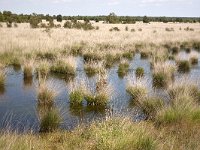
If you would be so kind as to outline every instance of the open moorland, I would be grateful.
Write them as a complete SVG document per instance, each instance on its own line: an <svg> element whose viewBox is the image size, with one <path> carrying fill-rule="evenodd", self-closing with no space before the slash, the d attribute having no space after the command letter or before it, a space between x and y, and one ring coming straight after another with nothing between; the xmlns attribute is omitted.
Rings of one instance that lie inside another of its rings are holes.
<svg viewBox="0 0 200 150"><path fill-rule="evenodd" d="M73 149L109 149L113 150L120 149L150 150L159 149L186 149L200 149L200 76L200 23L172 23L152 22L148 23L138 22L134 24L108 24L101 22L81 23L66 21L58 22L54 20L55 27L49 27L49 23L43 20L36 28L27 23L16 23L11 27L5 23L0 23L0 130L0 149Z"/></svg>

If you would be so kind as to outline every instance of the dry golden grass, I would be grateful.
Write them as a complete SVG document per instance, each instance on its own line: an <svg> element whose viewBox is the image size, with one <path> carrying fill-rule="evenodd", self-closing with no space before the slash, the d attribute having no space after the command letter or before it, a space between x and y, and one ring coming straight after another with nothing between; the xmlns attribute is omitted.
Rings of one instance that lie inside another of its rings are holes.
<svg viewBox="0 0 200 150"><path fill-rule="evenodd" d="M95 47L97 43L100 44L105 44L114 45L114 47L123 48L123 46L131 44L146 43L153 43L157 45L169 42L174 42L172 43L181 42L199 41L200 37L200 27L199 23L192 24L186 23L166 23L168 24L161 23L157 23L145 24L138 22L132 25L114 24L116 25L109 24L95 23L94 25L100 26L100 30L82 31L84 30L68 29L61 28L55 29L51 29L50 35L44 31L46 29L32 29L26 24L20 24L18 28L0 28L0 52L11 50L22 50L23 52L38 51L48 51L50 50L55 51L62 50L71 46L75 43L78 43L83 41L89 44L89 47ZM127 25L129 29L133 28L137 29L142 27L142 32L137 31L133 32L130 31L128 32L124 30ZM114 26L116 26L122 31L118 32L109 32L109 29ZM194 29L194 31L189 31L179 30L180 27L183 28L189 27ZM175 32L169 32L165 31L165 27L174 28ZM153 33L154 29L158 32ZM116 49L111 47L110 49Z"/></svg>

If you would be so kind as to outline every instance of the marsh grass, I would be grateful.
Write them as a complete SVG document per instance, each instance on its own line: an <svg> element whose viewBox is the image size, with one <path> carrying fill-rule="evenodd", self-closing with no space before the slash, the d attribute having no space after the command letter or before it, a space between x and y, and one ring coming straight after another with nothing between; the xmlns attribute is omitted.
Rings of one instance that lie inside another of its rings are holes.
<svg viewBox="0 0 200 150"><path fill-rule="evenodd" d="M69 96L70 104L73 105L81 105L84 99L84 95L85 95L86 88L84 84L85 83L80 83L74 82L76 83L70 82L69 87L69 92L70 92Z"/></svg>
<svg viewBox="0 0 200 150"><path fill-rule="evenodd" d="M51 106L49 107L53 106L54 101L56 96L56 92L49 87L48 86L48 85L45 80L41 80L43 81L38 81L40 82L39 85L38 89L38 93L37 100L38 98L38 103L43 106Z"/></svg>
<svg viewBox="0 0 200 150"><path fill-rule="evenodd" d="M153 68L154 69L153 72L153 86L157 88L166 88L172 81L174 74L176 70L176 66L168 62L157 62L159 63L154 63Z"/></svg>
<svg viewBox="0 0 200 150"><path fill-rule="evenodd" d="M76 72L76 61L74 57L69 57L65 59L61 59L55 62L51 68L50 67L51 72L60 74L64 74L70 76L75 76Z"/></svg>
<svg viewBox="0 0 200 150"><path fill-rule="evenodd" d="M109 53L107 55L106 53L105 59L105 63L104 63L106 68L111 68L116 62L120 61L121 55L122 54L116 53L113 54Z"/></svg>
<svg viewBox="0 0 200 150"><path fill-rule="evenodd" d="M42 78L46 78L48 75L50 71L50 66L48 62L47 61L43 61L39 63L36 69L37 75L41 77Z"/></svg>
<svg viewBox="0 0 200 150"><path fill-rule="evenodd" d="M59 115L58 111L53 109L49 111L43 116L45 117L41 118L40 128L40 132L56 132L54 131L58 130L59 127L61 122L61 117Z"/></svg>
<svg viewBox="0 0 200 150"><path fill-rule="evenodd" d="M126 88L127 93L129 93L132 99L135 100L136 100L136 102L141 99L143 99L147 96L148 92L146 86L145 87L146 83L145 84L143 80L138 80L135 82L134 83L130 77L128 80L128 84Z"/></svg>
<svg viewBox="0 0 200 150"><path fill-rule="evenodd" d="M141 59L147 59L149 56L149 52L148 51L144 51L144 50L140 52L141 56Z"/></svg>
<svg viewBox="0 0 200 150"><path fill-rule="evenodd" d="M127 52L122 53L122 57L129 60L132 60L134 56L134 52L130 51L125 51Z"/></svg>
<svg viewBox="0 0 200 150"><path fill-rule="evenodd" d="M194 65L198 64L199 54L200 53L195 52L191 52L189 56L189 58L190 64Z"/></svg>
<svg viewBox="0 0 200 150"><path fill-rule="evenodd" d="M138 67L135 72L136 77L140 78L144 76L144 69L142 67Z"/></svg>
<svg viewBox="0 0 200 150"><path fill-rule="evenodd" d="M98 63L94 61L88 61L88 62L84 64L84 70L86 74L90 77L94 76L96 74L100 71L100 68L102 64L101 62Z"/></svg>
<svg viewBox="0 0 200 150"><path fill-rule="evenodd" d="M129 63L127 61L123 60L119 65L118 70L118 74L120 77L124 77L128 72L129 68Z"/></svg>
<svg viewBox="0 0 200 150"><path fill-rule="evenodd" d="M96 61L97 62L102 60L102 55L100 53L94 52L88 52L84 54L83 55L84 61L87 62L92 61Z"/></svg>
<svg viewBox="0 0 200 150"><path fill-rule="evenodd" d="M106 75L99 76L98 80L96 84L96 89L91 89L90 87L86 86L84 87L86 87L86 91L84 97L87 102L88 105L93 105L106 106L109 100L111 95L112 95L113 89L111 85L106 82L107 78L107 75L105 74Z"/></svg>
<svg viewBox="0 0 200 150"><path fill-rule="evenodd" d="M178 70L179 72L184 73L189 72L191 68L190 62L187 60L178 60L177 62Z"/></svg>

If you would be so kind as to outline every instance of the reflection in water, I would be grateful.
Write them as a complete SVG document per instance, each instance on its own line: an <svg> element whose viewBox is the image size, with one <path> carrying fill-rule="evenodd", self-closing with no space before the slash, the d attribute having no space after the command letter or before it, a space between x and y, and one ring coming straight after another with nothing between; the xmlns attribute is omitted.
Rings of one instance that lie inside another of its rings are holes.
<svg viewBox="0 0 200 150"><path fill-rule="evenodd" d="M13 69L15 72L19 72L21 69L21 65L13 65Z"/></svg>
<svg viewBox="0 0 200 150"><path fill-rule="evenodd" d="M24 86L27 87L31 87L33 82L33 77L32 76L28 77L23 76L25 77L23 78L24 80Z"/></svg>
<svg viewBox="0 0 200 150"><path fill-rule="evenodd" d="M5 86L0 86L0 95L3 95L5 92Z"/></svg>

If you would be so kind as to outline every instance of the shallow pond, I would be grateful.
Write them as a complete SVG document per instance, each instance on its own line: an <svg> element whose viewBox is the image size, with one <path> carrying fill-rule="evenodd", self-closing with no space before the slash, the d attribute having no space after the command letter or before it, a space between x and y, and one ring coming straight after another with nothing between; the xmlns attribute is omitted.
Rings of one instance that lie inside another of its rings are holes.
<svg viewBox="0 0 200 150"><path fill-rule="evenodd" d="M128 74L123 78L118 76L117 70L119 65L116 65L108 71L108 82L112 85L113 89L112 95L108 104L106 107L92 106L87 106L86 102L84 102L83 106L76 107L72 107L69 102L69 89L68 91L69 84L67 81L57 76L53 76L53 75L48 78L49 85L57 91L60 91L55 101L55 107L59 110L60 114L63 119L61 126L61 128L67 129L69 130L75 127L81 123L88 123L94 120L104 119L112 115L117 115L130 116L136 121L140 120L144 118L144 116L140 109L133 105L130 97L126 91L126 86L128 81L128 77L131 76L133 80L136 80L135 73L135 69L138 67L143 67L145 72L144 80L146 80L149 91L149 94L154 95L163 96L167 101L167 96L164 90L160 89L155 90L152 86L152 72L149 61L146 59L141 59L138 52L134 57L134 59L130 61L130 66ZM23 131L32 130L36 132L39 131L39 125L40 123L38 119L42 112L37 104L37 94L38 80L35 75L32 80L25 81L23 77L23 73L21 69L10 67L6 68L6 84L5 88L0 90L0 128L9 128L14 130ZM74 80L75 81L83 80L87 81L90 87L94 89L95 85L97 76L92 77L88 78L83 69L83 60L80 56L77 59L78 64L76 76ZM195 81L200 78L200 58L198 65L193 66L190 72L184 75ZM179 80L184 74L176 73L175 80ZM184 52L181 52L181 55L188 55Z"/></svg>

